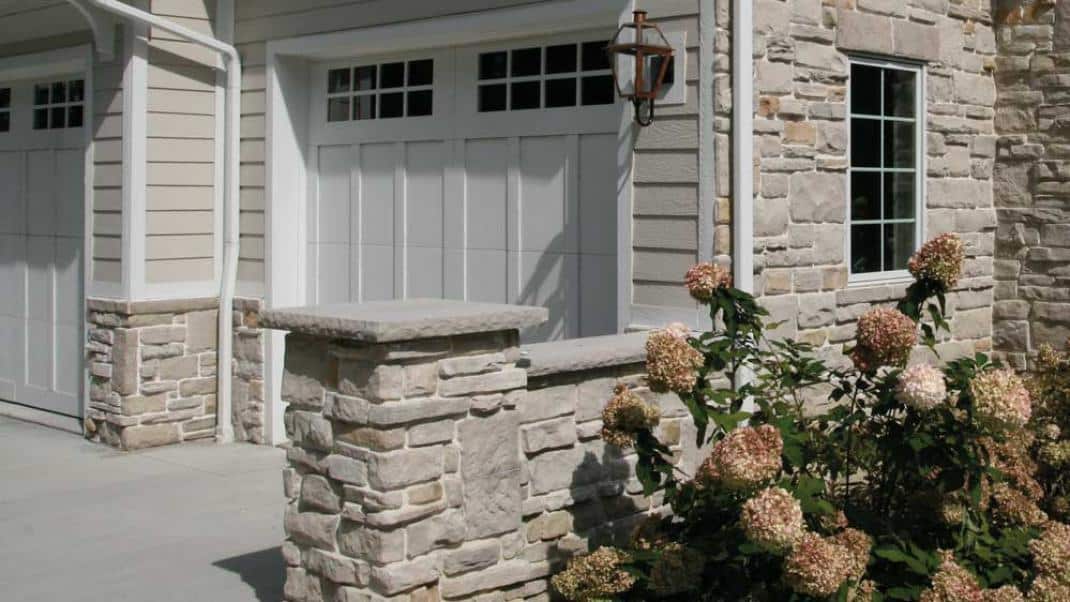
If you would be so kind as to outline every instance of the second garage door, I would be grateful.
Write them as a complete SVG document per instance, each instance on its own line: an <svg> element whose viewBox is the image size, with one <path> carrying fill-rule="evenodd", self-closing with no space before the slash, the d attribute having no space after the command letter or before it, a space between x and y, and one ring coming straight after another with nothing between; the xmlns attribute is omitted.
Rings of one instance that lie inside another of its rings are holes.
<svg viewBox="0 0 1070 602"><path fill-rule="evenodd" d="M438 297L546 306L550 312L550 322L523 335L531 341L617 332L617 213L623 173L619 156L622 115L603 50L607 35L592 35L524 41L322 64L315 72L311 116L313 185L311 189L309 247L310 301L320 303L422 297Z"/></svg>

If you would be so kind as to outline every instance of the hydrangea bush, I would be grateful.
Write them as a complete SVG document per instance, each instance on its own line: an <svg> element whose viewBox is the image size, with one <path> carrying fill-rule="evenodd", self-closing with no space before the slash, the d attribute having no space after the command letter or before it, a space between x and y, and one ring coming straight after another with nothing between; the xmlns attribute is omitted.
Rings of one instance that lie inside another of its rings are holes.
<svg viewBox="0 0 1070 602"><path fill-rule="evenodd" d="M626 388L618 388L603 412L603 439L637 454L635 472L647 495L663 499L673 511L640 524L626 549L605 547L573 561L552 580L556 591L568 600L922 601L927 602L1070 601L1070 525L1070 476L1070 354L1042 351L1035 376L1025 379L981 354L936 366L908 361L919 342L935 350L938 334L948 329L945 295L959 280L965 256L962 240L948 233L926 243L908 263L915 280L896 307L876 307L861 317L847 368L834 368L818 360L806 344L766 338L765 312L749 294L732 288L728 271L711 263L696 265L684 278L691 296L708 307L715 331L693 334L680 324L652 333L647 344L648 383L654 391L676 394L688 408L698 433L696 444L710 453L693 475L674 467L671 450L656 438L659 410ZM817 390L830 391L828 404L809 404Z"/></svg>

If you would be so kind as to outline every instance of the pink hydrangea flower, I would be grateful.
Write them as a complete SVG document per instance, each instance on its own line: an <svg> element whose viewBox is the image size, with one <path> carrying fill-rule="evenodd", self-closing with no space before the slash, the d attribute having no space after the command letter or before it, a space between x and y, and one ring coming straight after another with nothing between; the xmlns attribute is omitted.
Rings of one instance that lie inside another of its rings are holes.
<svg viewBox="0 0 1070 602"><path fill-rule="evenodd" d="M1033 558L1034 565L1040 574L1054 579L1070 587L1070 525L1052 521L1045 526L1041 536L1031 541L1029 545Z"/></svg>
<svg viewBox="0 0 1070 602"><path fill-rule="evenodd" d="M701 482L717 483L729 489L740 490L753 489L772 479L780 472L782 465L781 455L783 450L783 443L779 431L773 426L767 424L756 427L746 427L737 429L715 444L710 455L699 469L698 477Z"/></svg>
<svg viewBox="0 0 1070 602"><path fill-rule="evenodd" d="M900 374L896 389L896 398L905 405L922 412L932 410L947 399L947 390L945 381L941 371L926 364L916 364L909 367Z"/></svg>
<svg viewBox="0 0 1070 602"><path fill-rule="evenodd" d="M780 553L791 549L806 531L803 514L799 501L787 491L778 487L771 487L761 491L755 496L744 503L741 513L741 524L745 534L749 540L762 548L774 553Z"/></svg>
<svg viewBox="0 0 1070 602"><path fill-rule="evenodd" d="M1026 598L1017 588L1008 585L995 590L986 590L983 594L983 602L1026 602Z"/></svg>
<svg viewBox="0 0 1070 602"><path fill-rule="evenodd" d="M603 426L601 433L603 439L608 442L619 447L629 447L635 444L637 431L654 427L660 422L660 409L647 403L633 391L624 385L618 385L615 389L615 393L602 412Z"/></svg>
<svg viewBox="0 0 1070 602"><path fill-rule="evenodd" d="M1010 369L998 369L981 373L975 376L970 383L970 391L973 397L975 413L979 420L991 426L999 428L1020 428L1028 422L1032 412L1030 395L1021 378Z"/></svg>
<svg viewBox="0 0 1070 602"><path fill-rule="evenodd" d="M685 276L685 283L692 297L701 302L709 302L717 288L729 288L732 284L732 279L728 270L722 266L709 262L703 262L695 265L688 270Z"/></svg>
<svg viewBox="0 0 1070 602"><path fill-rule="evenodd" d="M908 269L915 278L937 284L945 290L953 288L957 283L962 272L965 259L965 245L958 235L953 233L944 233L926 242L910 259L908 263Z"/></svg>
<svg viewBox="0 0 1070 602"><path fill-rule="evenodd" d="M865 372L873 371L882 366L903 366L908 359L911 351L917 342L916 324L906 315L895 309L877 307L866 312L859 320L857 325L856 346L851 355L856 368Z"/></svg>
<svg viewBox="0 0 1070 602"><path fill-rule="evenodd" d="M689 330L683 324L671 324L665 329L652 332L649 336L646 345L646 363L649 386L656 392L664 392L689 393L695 386L698 377L697 370L705 363L702 354L688 343Z"/></svg>
<svg viewBox="0 0 1070 602"><path fill-rule="evenodd" d="M920 602L983 602L983 591L974 576L956 562L951 552L945 551L942 554L942 562L937 574L933 576L931 587L923 592L920 598Z"/></svg>
<svg viewBox="0 0 1070 602"><path fill-rule="evenodd" d="M798 593L822 599L834 595L850 575L853 557L850 550L829 538L825 538L813 533L807 533L799 541L785 562L783 573L785 581L789 587Z"/></svg>

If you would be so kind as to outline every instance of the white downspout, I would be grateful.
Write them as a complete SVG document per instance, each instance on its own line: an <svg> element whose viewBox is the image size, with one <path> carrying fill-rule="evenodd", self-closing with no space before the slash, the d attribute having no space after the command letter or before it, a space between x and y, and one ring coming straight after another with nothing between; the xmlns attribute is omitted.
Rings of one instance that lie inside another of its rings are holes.
<svg viewBox="0 0 1070 602"><path fill-rule="evenodd" d="M223 57L227 78L225 101L224 194L223 240L223 265L220 288L218 328L217 379L217 441L226 442L233 440L233 427L231 421L231 366L233 331L233 301L237 271L238 231L239 168L241 65L239 54L233 46L163 18L114 0L87 0L93 5L102 10L146 25L164 30L215 51Z"/></svg>
<svg viewBox="0 0 1070 602"><path fill-rule="evenodd" d="M734 50L733 63L733 114L732 125L733 147L733 205L732 212L733 234L733 276L736 288L754 294L754 162L753 115L754 111L753 52L753 0L734 0L732 20L733 24L732 45Z"/></svg>

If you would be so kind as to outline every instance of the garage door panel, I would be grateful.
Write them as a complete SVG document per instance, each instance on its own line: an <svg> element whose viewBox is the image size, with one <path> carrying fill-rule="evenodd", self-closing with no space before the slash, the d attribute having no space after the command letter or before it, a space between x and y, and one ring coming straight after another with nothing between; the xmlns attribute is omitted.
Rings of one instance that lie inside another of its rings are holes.
<svg viewBox="0 0 1070 602"><path fill-rule="evenodd" d="M5 218L0 220L0 234L24 234L26 226L26 212L25 199L20 192L23 170L23 154L14 152L0 152L0 214Z"/></svg>
<svg viewBox="0 0 1070 602"><path fill-rule="evenodd" d="M24 350L26 361L26 383L28 387L42 391L50 391L53 387L53 354L55 342L54 335L54 324L50 321L30 319L26 323L26 336Z"/></svg>
<svg viewBox="0 0 1070 602"><path fill-rule="evenodd" d="M26 237L7 234L0 234L0 292L0 316L21 317L25 310L25 263Z"/></svg>
<svg viewBox="0 0 1070 602"><path fill-rule="evenodd" d="M55 306L55 321L59 324L75 326L81 323L82 304L81 291L83 268L82 260L83 244L81 239L73 238L55 238L54 270Z"/></svg>
<svg viewBox="0 0 1070 602"><path fill-rule="evenodd" d="M28 224L28 233L32 235L50 236L54 234L56 229L56 176L54 151L34 151L26 153L27 168L26 189Z"/></svg>
<svg viewBox="0 0 1070 602"><path fill-rule="evenodd" d="M579 208L579 251L585 254L615 255L617 251L617 226L616 222L618 198L617 135L584 135L580 139L578 182L580 203Z"/></svg>
<svg viewBox="0 0 1070 602"><path fill-rule="evenodd" d="M405 188L406 244L421 247L441 247L444 241L443 228L444 209L443 204L443 183L447 157L446 142L406 143Z"/></svg>
<svg viewBox="0 0 1070 602"><path fill-rule="evenodd" d="M528 330L525 336L530 340L548 340L574 337L579 336L578 321L579 316L578 289L579 264L577 255L553 253L522 252L512 254L511 259L518 261L521 286L516 303L546 307L550 319L542 325Z"/></svg>
<svg viewBox="0 0 1070 602"><path fill-rule="evenodd" d="M62 237L82 238L84 234L84 191L85 163L84 152L80 150L61 150L56 152L55 161L56 165L55 178L55 185L58 191L55 196L56 210L56 218L55 233Z"/></svg>
<svg viewBox="0 0 1070 602"><path fill-rule="evenodd" d="M22 327L23 321L19 318L0 315L0 399L12 400L17 401L15 397L16 383L21 380L22 368L22 355L21 350L24 345L22 341Z"/></svg>
<svg viewBox="0 0 1070 602"><path fill-rule="evenodd" d="M467 141L465 145L466 203L466 220L467 248L507 250L507 232L505 227L507 216L507 197L509 154L509 141L505 139Z"/></svg>
<svg viewBox="0 0 1070 602"><path fill-rule="evenodd" d="M53 237L32 236L27 238L27 274L26 281L27 291L26 295L27 305L26 312L29 319L36 320L51 321L53 317L53 267L55 259L55 246Z"/></svg>
<svg viewBox="0 0 1070 602"><path fill-rule="evenodd" d="M374 144L360 146L360 189L359 202L360 242L369 245L394 245L395 193L395 179L397 164L399 159L398 144Z"/></svg>
<svg viewBox="0 0 1070 602"><path fill-rule="evenodd" d="M406 275L406 297L413 298L441 298L445 297L444 276L444 257L442 248L410 246L407 248Z"/></svg>
<svg viewBox="0 0 1070 602"><path fill-rule="evenodd" d="M469 300L478 302L499 303L509 303L507 280L507 255L506 251L492 250L470 249L466 252L468 281L467 286Z"/></svg>
<svg viewBox="0 0 1070 602"><path fill-rule="evenodd" d="M54 379L56 392L76 399L79 394L82 376L81 366L82 342L82 333L81 326L77 324L64 324L60 323L55 326L55 350Z"/></svg>
<svg viewBox="0 0 1070 602"><path fill-rule="evenodd" d="M570 214L573 208L568 201L566 186L566 174L567 162L561 161L567 154L566 136L525 138L520 142L520 226L521 230L520 247L523 251L550 252L566 253L576 251L575 239L576 216Z"/></svg>
<svg viewBox="0 0 1070 602"><path fill-rule="evenodd" d="M361 283L360 292L362 301L389 300L399 297L395 294L394 280L395 276L395 250L393 246L377 245L362 245L361 250L360 264L361 276Z"/></svg>
<svg viewBox="0 0 1070 602"><path fill-rule="evenodd" d="M313 242L348 243L350 234L351 174L353 167L352 147L348 146L320 147L318 159L319 181L319 204L318 219Z"/></svg>
<svg viewBox="0 0 1070 602"><path fill-rule="evenodd" d="M580 326L579 336L596 336L616 331L618 322L617 311L617 260L615 255L603 255L585 254L579 256L579 271L578 280L583 291L579 298Z"/></svg>
<svg viewBox="0 0 1070 602"><path fill-rule="evenodd" d="M319 261L319 272L316 284L315 298L317 303L338 303L351 301L350 292L349 246L345 244L320 243L316 245Z"/></svg>

